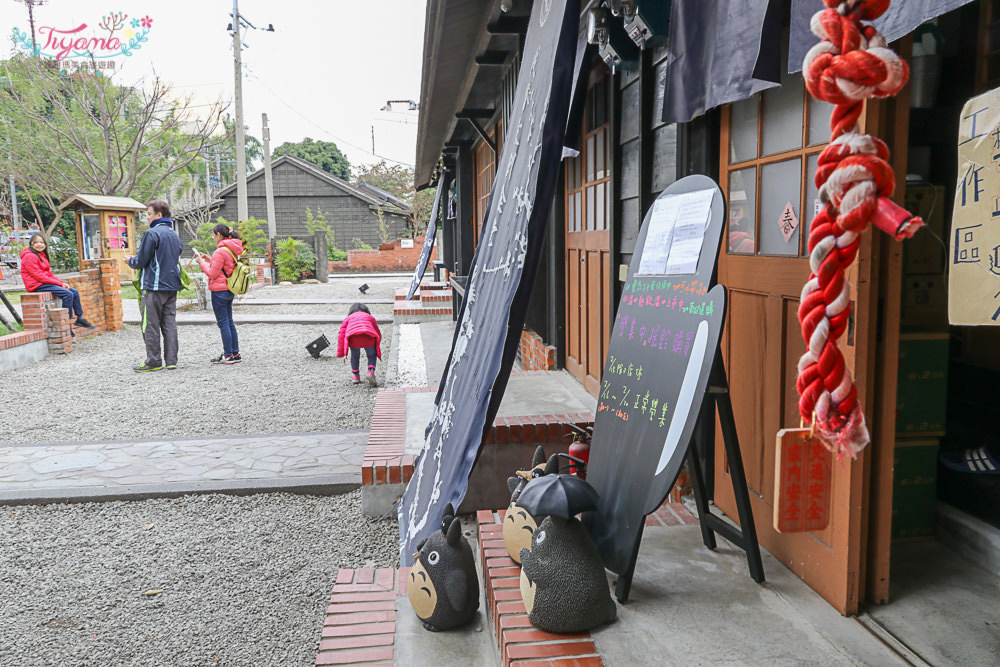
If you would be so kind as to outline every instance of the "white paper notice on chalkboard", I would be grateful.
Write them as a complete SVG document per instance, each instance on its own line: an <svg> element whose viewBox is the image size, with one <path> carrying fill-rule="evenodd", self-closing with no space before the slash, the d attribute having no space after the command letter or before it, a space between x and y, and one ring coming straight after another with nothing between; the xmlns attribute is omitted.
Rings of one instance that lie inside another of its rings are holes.
<svg viewBox="0 0 1000 667"><path fill-rule="evenodd" d="M695 274L709 217L714 190L702 190L657 199L654 204L642 255L636 275L676 275Z"/></svg>

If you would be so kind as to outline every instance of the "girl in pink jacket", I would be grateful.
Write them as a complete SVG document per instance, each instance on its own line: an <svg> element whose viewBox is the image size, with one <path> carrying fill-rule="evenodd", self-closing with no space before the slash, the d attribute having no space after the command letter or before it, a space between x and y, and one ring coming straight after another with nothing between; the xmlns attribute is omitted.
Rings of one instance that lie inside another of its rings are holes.
<svg viewBox="0 0 1000 667"><path fill-rule="evenodd" d="M223 353L209 361L213 364L231 365L242 361L237 333L232 313L234 294L228 290L227 280L235 267L237 258L243 253L243 246L238 233L227 225L221 223L214 226L212 230L217 247L211 257L204 253L199 253L199 264L208 281L213 310L222 336Z"/></svg>
<svg viewBox="0 0 1000 667"><path fill-rule="evenodd" d="M375 387L377 383L375 375L376 358L381 359L380 343L382 336L376 320L370 313L368 307L360 303L355 303L350 307L348 315L341 324L338 335L337 357L345 357L349 348L350 352L352 375L352 381L355 385L361 382L359 373L360 353L363 348L366 352L368 363L368 368L366 378L370 386Z"/></svg>

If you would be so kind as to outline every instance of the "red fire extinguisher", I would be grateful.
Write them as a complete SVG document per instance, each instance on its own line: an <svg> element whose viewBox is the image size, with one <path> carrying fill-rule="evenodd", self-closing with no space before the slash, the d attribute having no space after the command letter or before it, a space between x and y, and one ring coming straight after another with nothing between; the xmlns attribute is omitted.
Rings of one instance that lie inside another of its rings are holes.
<svg viewBox="0 0 1000 667"><path fill-rule="evenodd" d="M574 424L565 424L573 430L574 441L570 444L566 458L571 459L568 467L570 473L582 479L586 479L588 460L589 462L590 441L592 434L592 426L585 429L579 427Z"/></svg>

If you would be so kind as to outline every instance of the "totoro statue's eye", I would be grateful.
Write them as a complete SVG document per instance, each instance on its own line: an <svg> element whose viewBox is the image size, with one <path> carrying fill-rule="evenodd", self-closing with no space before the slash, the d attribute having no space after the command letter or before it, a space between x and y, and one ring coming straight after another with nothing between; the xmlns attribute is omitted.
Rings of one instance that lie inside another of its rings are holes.
<svg viewBox="0 0 1000 667"><path fill-rule="evenodd" d="M546 538L546 531L535 531L535 538L536 544L540 544L544 542Z"/></svg>
<svg viewBox="0 0 1000 667"><path fill-rule="evenodd" d="M431 551L428 555L428 563L432 565L436 565L440 559L439 553L436 551Z"/></svg>

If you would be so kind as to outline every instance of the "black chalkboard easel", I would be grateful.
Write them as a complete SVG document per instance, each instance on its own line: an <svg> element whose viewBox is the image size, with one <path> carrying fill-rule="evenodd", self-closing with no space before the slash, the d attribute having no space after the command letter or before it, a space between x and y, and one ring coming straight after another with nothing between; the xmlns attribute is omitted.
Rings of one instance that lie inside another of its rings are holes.
<svg viewBox="0 0 1000 667"><path fill-rule="evenodd" d="M608 569L619 574L615 596L623 603L628 598L646 516L663 505L686 459L694 489L704 544L714 550L718 533L746 552L752 579L760 583L764 576L724 366L719 345L727 305L725 287L717 283L716 259L724 225L725 204L717 185L706 176L689 176L668 186L648 212L641 230L612 332L598 404L588 477L602 497L598 509L582 517ZM716 408L719 416L741 527L736 527L710 512L711 481L704 473L713 469Z"/></svg>

